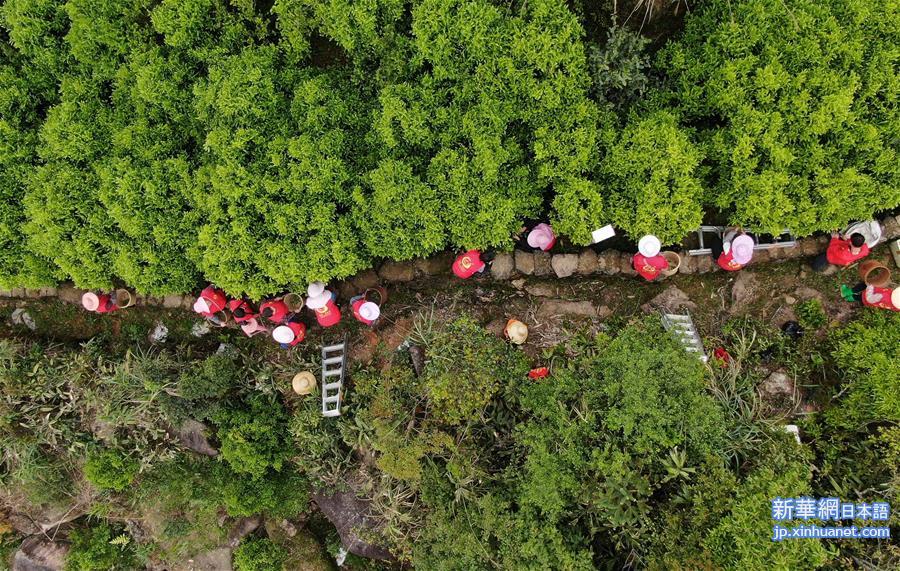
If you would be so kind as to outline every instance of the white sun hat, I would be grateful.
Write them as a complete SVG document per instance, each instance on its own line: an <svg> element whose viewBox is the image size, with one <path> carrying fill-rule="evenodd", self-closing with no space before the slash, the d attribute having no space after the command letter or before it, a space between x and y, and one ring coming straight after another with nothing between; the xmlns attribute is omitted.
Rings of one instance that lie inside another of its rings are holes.
<svg viewBox="0 0 900 571"><path fill-rule="evenodd" d="M285 325L282 325L275 328L272 333L274 340L280 343L288 343L292 342L297 337L291 328Z"/></svg>
<svg viewBox="0 0 900 571"><path fill-rule="evenodd" d="M318 296L325 291L325 283L316 281L309 284L307 291L308 297L314 297Z"/></svg>
<svg viewBox="0 0 900 571"><path fill-rule="evenodd" d="M325 290L317 295L308 297L306 303L307 307L314 310L324 307L327 303L331 296L329 291Z"/></svg>
<svg viewBox="0 0 900 571"><path fill-rule="evenodd" d="M201 297L194 302L193 307L194 311L198 313L210 313L210 307L208 302L205 298Z"/></svg>
<svg viewBox="0 0 900 571"><path fill-rule="evenodd" d="M646 257L653 257L659 254L661 247L661 242L656 236L650 235L645 235L638 241L638 249L641 254Z"/></svg>
<svg viewBox="0 0 900 571"><path fill-rule="evenodd" d="M754 248L754 243L752 238L746 234L741 234L732 240L731 246L733 259L737 264L744 265L748 263L752 259Z"/></svg>
<svg viewBox="0 0 900 571"><path fill-rule="evenodd" d="M540 223L533 228L529 233L527 237L527 241L528 245L534 248L538 248L544 250L553 243L555 236L550 226L545 223Z"/></svg>
<svg viewBox="0 0 900 571"><path fill-rule="evenodd" d="M374 321L378 319L380 315L380 307L376 304L372 302L367 301L360 305L359 309L359 313L362 318L368 321Z"/></svg>
<svg viewBox="0 0 900 571"><path fill-rule="evenodd" d="M524 343L527 339L528 333L528 329L526 325L520 321L514 319L510 319L505 328L505 334L513 344L520 345Z"/></svg>
<svg viewBox="0 0 900 571"><path fill-rule="evenodd" d="M82 295L81 300L83 306L86 310L91 311L96 311L99 307L100 302L99 297L95 293L91 292L87 292Z"/></svg>
<svg viewBox="0 0 900 571"><path fill-rule="evenodd" d="M891 297L891 301L892 305L896 308L900 308L900 286L892 290Z"/></svg>

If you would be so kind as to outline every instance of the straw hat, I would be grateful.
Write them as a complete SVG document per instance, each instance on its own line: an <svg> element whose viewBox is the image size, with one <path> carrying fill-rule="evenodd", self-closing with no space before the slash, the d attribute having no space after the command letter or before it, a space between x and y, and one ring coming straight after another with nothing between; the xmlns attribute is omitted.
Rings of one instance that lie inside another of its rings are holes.
<svg viewBox="0 0 900 571"><path fill-rule="evenodd" d="M529 246L543 250L551 245L555 238L554 234L550 226L545 223L540 223L533 228L529 233L527 237L527 242Z"/></svg>
<svg viewBox="0 0 900 571"><path fill-rule="evenodd" d="M754 248L754 243L752 238L746 234L741 234L733 239L731 245L732 256L735 262L741 265L747 264L752 259Z"/></svg>
<svg viewBox="0 0 900 571"><path fill-rule="evenodd" d="M308 297L306 303L307 307L311 309L316 310L325 306L329 300L331 296L329 291L325 290L316 295Z"/></svg>
<svg viewBox="0 0 900 571"><path fill-rule="evenodd" d="M638 249L641 254L646 257L653 257L659 254L661 247L661 243L659 239L652 235L645 235L638 241Z"/></svg>
<svg viewBox="0 0 900 571"><path fill-rule="evenodd" d="M322 282L313 282L308 285L307 293L308 297L317 297L325 291L325 284Z"/></svg>
<svg viewBox="0 0 900 571"><path fill-rule="evenodd" d="M366 301L359 306L359 313L362 318L368 321L374 321L378 319L380 315L380 307L375 303Z"/></svg>
<svg viewBox="0 0 900 571"><path fill-rule="evenodd" d="M296 336L292 329L285 325L281 325L273 329L272 336L277 342L286 344L290 343L294 340Z"/></svg>
<svg viewBox="0 0 900 571"><path fill-rule="evenodd" d="M900 308L900 286L892 290L891 297L891 304L896 308Z"/></svg>
<svg viewBox="0 0 900 571"><path fill-rule="evenodd" d="M99 298L95 293L91 292L87 292L82 295L81 301L84 308L89 311L96 311L99 307L100 302Z"/></svg>
<svg viewBox="0 0 900 571"><path fill-rule="evenodd" d="M316 380L313 374L307 371L303 371L295 375L292 380L292 387L295 393L299 395L305 395L311 393L317 385Z"/></svg>
<svg viewBox="0 0 900 571"><path fill-rule="evenodd" d="M504 330L505 334L513 344L520 345L526 342L528 334L528 327L523 323L514 319L510 319L507 324Z"/></svg>
<svg viewBox="0 0 900 571"><path fill-rule="evenodd" d="M194 302L193 307L194 311L198 313L207 313L211 310L208 302L205 298L201 297Z"/></svg>

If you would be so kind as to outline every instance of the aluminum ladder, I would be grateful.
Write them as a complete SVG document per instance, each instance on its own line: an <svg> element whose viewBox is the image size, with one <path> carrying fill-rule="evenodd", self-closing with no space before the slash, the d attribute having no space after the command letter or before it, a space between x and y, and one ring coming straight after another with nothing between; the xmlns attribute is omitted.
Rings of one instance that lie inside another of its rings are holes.
<svg viewBox="0 0 900 571"><path fill-rule="evenodd" d="M771 237L771 241L763 241L758 233L752 231L748 231L754 241L754 250L767 250L777 248L786 248L796 246L796 240L789 230L784 230L781 234ZM705 255L710 255L712 250L705 243L705 234L709 234L721 236L727 228L723 226L707 226L703 225L696 232L699 247L694 249L690 249L687 253L692 256ZM763 233L763 239L769 236Z"/></svg>
<svg viewBox="0 0 900 571"><path fill-rule="evenodd" d="M687 352L696 354L704 363L708 361L708 357L705 352L702 342L691 317L689 313L681 314L672 314L662 313L662 324L666 330L673 333Z"/></svg>
<svg viewBox="0 0 900 571"><path fill-rule="evenodd" d="M344 378L346 367L347 344L346 337L340 343L331 345L323 346L321 351L322 361L322 373L321 377L322 395L322 416L327 417L341 416L341 404Z"/></svg>

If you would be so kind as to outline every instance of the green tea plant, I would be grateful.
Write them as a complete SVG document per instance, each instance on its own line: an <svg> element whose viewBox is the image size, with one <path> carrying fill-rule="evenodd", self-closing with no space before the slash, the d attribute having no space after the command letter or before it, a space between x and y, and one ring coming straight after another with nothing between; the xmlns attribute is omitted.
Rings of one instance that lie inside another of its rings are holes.
<svg viewBox="0 0 900 571"><path fill-rule="evenodd" d="M250 538L243 541L234 552L234 564L236 571L281 571L287 558L287 551L267 538Z"/></svg>

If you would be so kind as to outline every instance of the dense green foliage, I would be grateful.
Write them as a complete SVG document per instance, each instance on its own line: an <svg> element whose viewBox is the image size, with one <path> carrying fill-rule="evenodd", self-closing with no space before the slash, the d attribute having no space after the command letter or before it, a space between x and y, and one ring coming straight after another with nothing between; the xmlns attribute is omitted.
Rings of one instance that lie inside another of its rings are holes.
<svg viewBox="0 0 900 571"><path fill-rule="evenodd" d="M133 482L139 468L138 462L113 450L106 450L89 455L85 463L84 470L86 479L99 488L113 490L121 492Z"/></svg>
<svg viewBox="0 0 900 571"><path fill-rule="evenodd" d="M74 531L71 535L71 550L65 561L65 571L129 571L139 568L135 559L133 547L128 540L128 535L119 535L106 523L101 523L95 526ZM126 540L117 540L116 537L124 537Z"/></svg>
<svg viewBox="0 0 900 571"><path fill-rule="evenodd" d="M287 556L285 549L267 539L252 538L243 542L234 552L234 567L236 571L281 571Z"/></svg>
<svg viewBox="0 0 900 571"><path fill-rule="evenodd" d="M708 0L690 11L684 32L670 39L654 57L646 39L615 25L596 39L584 32L613 19L600 8L547 0L513 3L484 0L374 0L370 2L291 0L263 3L228 0L173 1L8 0L0 12L0 286L36 286L70 278L81 287L108 287L121 281L151 295L191 290L203 279L254 297L354 273L382 258L402 260L456 247L509 247L524 218L543 216L574 243L586 243L597 226L611 222L633 236L652 231L670 244L701 223L704 213L718 209L734 223L769 230L789 227L798 235L832 228L900 203L900 161L897 156L900 23L896 3L859 0Z"/></svg>

